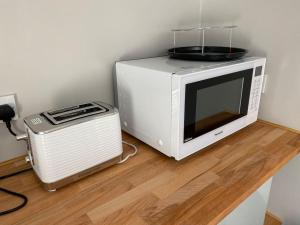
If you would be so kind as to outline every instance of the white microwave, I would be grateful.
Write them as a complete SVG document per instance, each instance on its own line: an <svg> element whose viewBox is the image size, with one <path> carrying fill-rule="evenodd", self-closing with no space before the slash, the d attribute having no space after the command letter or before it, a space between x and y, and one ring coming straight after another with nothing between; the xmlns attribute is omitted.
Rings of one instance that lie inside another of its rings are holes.
<svg viewBox="0 0 300 225"><path fill-rule="evenodd" d="M226 62L202 62L171 59L167 57L158 57L153 58L116 62L116 101L119 111L123 130L170 157L180 160L237 131L256 121L257 119L263 82L266 59L258 57L250 57L239 60Z"/></svg>

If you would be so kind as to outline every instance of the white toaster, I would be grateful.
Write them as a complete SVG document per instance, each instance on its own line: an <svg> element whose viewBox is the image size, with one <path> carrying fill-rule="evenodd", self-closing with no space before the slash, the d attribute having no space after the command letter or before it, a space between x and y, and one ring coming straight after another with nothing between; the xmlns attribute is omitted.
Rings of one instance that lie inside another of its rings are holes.
<svg viewBox="0 0 300 225"><path fill-rule="evenodd" d="M93 102L62 109L49 111L29 116L24 119L26 131L28 136L28 157L35 172L42 182L47 190L52 191L56 189L109 166L118 163L121 159L122 151L122 141L119 114L116 108L101 102Z"/></svg>

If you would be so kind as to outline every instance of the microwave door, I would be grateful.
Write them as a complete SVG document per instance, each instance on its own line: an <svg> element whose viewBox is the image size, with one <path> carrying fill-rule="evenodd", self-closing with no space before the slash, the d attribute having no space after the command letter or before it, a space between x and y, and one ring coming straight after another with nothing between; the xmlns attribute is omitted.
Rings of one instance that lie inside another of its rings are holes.
<svg viewBox="0 0 300 225"><path fill-rule="evenodd" d="M186 85L185 102L184 136L184 142L187 142L202 135L214 130L231 122L247 115L250 96L253 69L246 70L209 79L189 84Z"/></svg>

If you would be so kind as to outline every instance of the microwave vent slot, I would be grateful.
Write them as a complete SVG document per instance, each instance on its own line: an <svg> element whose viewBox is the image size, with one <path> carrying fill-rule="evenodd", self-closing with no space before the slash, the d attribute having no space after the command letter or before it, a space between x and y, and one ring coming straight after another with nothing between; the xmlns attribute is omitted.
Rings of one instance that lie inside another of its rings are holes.
<svg viewBox="0 0 300 225"><path fill-rule="evenodd" d="M49 120L49 121L55 125L61 124L67 122L78 119L90 116L92 115L104 113L108 111L109 110L100 105L93 103L86 103L88 104L83 104L75 106L65 108L57 110L53 110L46 112L45 112L41 114Z"/></svg>

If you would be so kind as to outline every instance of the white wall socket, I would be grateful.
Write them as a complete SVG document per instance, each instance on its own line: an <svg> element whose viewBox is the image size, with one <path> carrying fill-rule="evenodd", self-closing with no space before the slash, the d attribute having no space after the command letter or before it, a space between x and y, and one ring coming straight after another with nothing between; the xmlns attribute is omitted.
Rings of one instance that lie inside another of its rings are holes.
<svg viewBox="0 0 300 225"><path fill-rule="evenodd" d="M0 105L8 104L9 105L14 109L15 113L15 118L14 116L13 120L17 120L19 117L16 103L15 96L16 96L15 94L11 94L11 95L0 96ZM0 122L1 123L2 123L2 119Z"/></svg>

